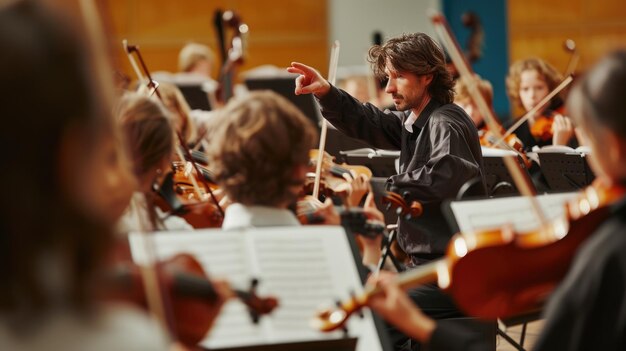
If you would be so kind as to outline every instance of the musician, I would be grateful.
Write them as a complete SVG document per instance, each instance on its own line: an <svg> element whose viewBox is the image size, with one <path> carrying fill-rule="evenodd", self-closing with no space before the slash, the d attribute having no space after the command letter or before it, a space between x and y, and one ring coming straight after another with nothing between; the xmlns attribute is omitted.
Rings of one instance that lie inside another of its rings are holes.
<svg viewBox="0 0 626 351"><path fill-rule="evenodd" d="M113 239L112 226L124 209L132 191L132 176L125 168L110 114L111 108L101 99L103 88L89 74L97 71L89 60L88 45L76 35L82 32L67 19L52 15L54 9L46 8L34 1L14 1L0 6L0 72L7 88L0 96L0 115L7 116L0 131L0 145L6 153L7 166L0 176L5 187L0 212L0 275L4 281L0 293L0 350L108 350L117 349L168 350L168 339L158 325L145 314L127 305L98 303L93 294L103 288L100 279L104 262L109 253ZM18 133L28 129L28 136Z"/></svg>
<svg viewBox="0 0 626 351"><path fill-rule="evenodd" d="M474 194L485 194L481 151L476 128L470 118L459 106L452 103L454 92L452 78L446 68L443 51L431 38L421 32L392 38L382 46L376 45L369 50L369 58L377 77L389 79L385 91L392 96L397 112L382 112L372 105L360 102L344 92L332 86L314 69L300 63L292 63L288 71L300 74L296 82L296 94L314 94L321 106L324 117L336 127L348 135L359 138L377 148L401 150L400 161L400 174L389 177L388 184L390 190L407 195L407 201L417 200L423 204L425 209L423 216L417 219L400 219L398 239L401 247L410 257L412 267L442 256L449 240L453 233L442 214L440 206L443 200L456 197L460 188L469 180L477 179L478 188ZM411 296L435 318L457 317L458 312L451 301L434 284L416 289Z"/></svg>
<svg viewBox="0 0 626 351"><path fill-rule="evenodd" d="M180 133L183 139L189 145L194 146L192 145L198 141L198 134L195 122L191 117L192 111L179 88L175 85L170 83L161 83L158 88L163 104L169 111L169 112L173 117L173 125L175 133Z"/></svg>
<svg viewBox="0 0 626 351"><path fill-rule="evenodd" d="M480 111L476 106L468 90L468 87L462 79L457 79L455 83L455 87L454 89L456 94L454 98L454 103L460 106L470 117L479 131L485 129L486 127L483 116ZM475 75L477 88L483 96L488 106L492 106L493 96L493 89L491 84L488 80L481 79L479 75Z"/></svg>
<svg viewBox="0 0 626 351"><path fill-rule="evenodd" d="M577 252L569 272L552 295L544 312L546 321L533 350L622 350L626 349L626 282L626 237L624 233L626 226L626 198L622 198L611 206L610 217L595 229ZM611 186L626 187L626 120L622 112L626 110L626 95L622 89L626 84L626 51L619 51L611 54L598 63L571 91L567 106L576 123L580 126L584 143L591 147L590 164L599 181ZM370 302L371 307L408 334L436 349L447 350L483 350L488 346L481 343L480 336L466 330L440 327L437 322L426 316L408 299L406 294L389 282L389 277L371 280L385 287L385 296L374 297Z"/></svg>
<svg viewBox="0 0 626 351"><path fill-rule="evenodd" d="M561 74L546 61L536 58L531 58L515 62L511 66L506 80L507 92L512 103L521 108L526 112L530 111L533 107L558 86L562 79ZM574 136L574 127L568 117L564 116L565 111L562 97L557 94L548 104L545 108L539 111L526 122L519 126L515 132L527 151L531 151L534 146L559 145L566 145L577 146ZM542 127L537 123L541 120L547 127ZM511 125L516 121L511 121Z"/></svg>
<svg viewBox="0 0 626 351"><path fill-rule="evenodd" d="M178 62L179 71L181 72L193 74L208 78L212 78L212 74L215 64L215 55L209 47L205 45L197 43L189 43L184 46L179 53Z"/></svg>
<svg viewBox="0 0 626 351"><path fill-rule="evenodd" d="M213 170L215 179L233 203L226 210L222 229L228 230L232 228L289 225L299 225L298 219L287 208L293 202L301 187L308 169L309 151L314 145L316 137L315 129L296 107L275 94L268 92L250 94L245 100L236 99L210 121L211 125L209 130L211 142L206 152Z"/></svg>
<svg viewBox="0 0 626 351"><path fill-rule="evenodd" d="M194 229L183 218L176 216L167 216L159 209L154 206L155 195L154 187L160 184L164 175L172 169L171 165L174 146L174 134L170 115L160 102L138 93L127 93L120 102L117 108L117 117L122 129L126 148L131 162L130 166L136 179L136 185L133 196L127 209L118 226L118 230L124 233L135 231L142 231L151 230L150 211L155 211L157 230L190 230Z"/></svg>
<svg viewBox="0 0 626 351"><path fill-rule="evenodd" d="M226 209L222 229L227 230L252 227L281 226L299 226L300 222L289 208L296 200L304 184L310 161L309 152L317 141L317 132L309 119L284 97L269 91L251 93L243 99L234 99L210 121L209 136L211 142L206 152L215 175L215 179L234 203ZM327 224L336 225L340 224L340 219L329 198L326 203L320 205L314 214ZM364 264L377 264L380 252L380 237L378 240L365 241ZM382 214L375 209L373 198L370 194L366 210L369 215L382 220ZM359 189L352 190L362 195L360 183L357 176L356 185L349 185Z"/></svg>

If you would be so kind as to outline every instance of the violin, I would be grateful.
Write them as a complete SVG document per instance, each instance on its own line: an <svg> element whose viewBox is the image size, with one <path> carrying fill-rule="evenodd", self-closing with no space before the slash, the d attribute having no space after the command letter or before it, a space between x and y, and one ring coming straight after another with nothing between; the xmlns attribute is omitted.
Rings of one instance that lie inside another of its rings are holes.
<svg viewBox="0 0 626 351"><path fill-rule="evenodd" d="M372 178L372 172L367 167L363 166L343 164L338 164L334 162L334 158L325 151L322 158L322 177L320 181L320 194L326 197L344 193L349 189L349 183L346 177L354 179L362 175L368 180ZM315 180L315 173L307 173L306 180L300 195L302 196L312 194ZM311 168L316 167L319 154L319 150L313 148L309 155Z"/></svg>
<svg viewBox="0 0 626 351"><path fill-rule="evenodd" d="M191 162L185 161L172 161L172 170L164 176L161 183L153 185L153 190L158 196L154 201L155 205L163 211L183 218L194 228L220 228L224 218L222 209L218 206L216 193L220 190L213 180L213 173L207 168L198 164L194 166ZM200 162L206 161L206 155L200 152L195 152L189 155L194 159L200 158ZM207 188L195 187L194 182L203 184ZM201 171L199 176L197 170Z"/></svg>
<svg viewBox="0 0 626 351"><path fill-rule="evenodd" d="M182 217L195 228L210 228L221 227L224 218L223 213L218 201L220 200L218 193L220 189L214 180L214 175L212 171L204 166L187 161L174 161L172 164L172 171L166 177L163 184L159 187L159 193L169 206L160 206L162 210L178 210L173 212ZM205 153L197 152L193 152L189 154L193 159L208 164ZM206 187L197 187L193 184L195 179L196 184L201 183ZM174 192L168 191L173 187ZM174 195L177 201L173 200ZM165 203L160 202L161 205Z"/></svg>
<svg viewBox="0 0 626 351"><path fill-rule="evenodd" d="M224 217L214 202L208 200L208 195L200 189L200 195L203 198L198 198L198 194L195 189L179 166L173 165L173 171L165 175L161 184L154 187L154 191L159 195L154 202L161 210L182 217L191 225L195 228L217 228L221 227Z"/></svg>
<svg viewBox="0 0 626 351"><path fill-rule="evenodd" d="M480 145L487 147L496 147L495 142L497 141L494 135L490 131L485 128L478 130L479 135ZM524 146L522 142L515 134L511 133L511 134L507 136L504 140L507 145L515 150L519 152L523 152L523 148ZM505 128L501 128L503 133Z"/></svg>
<svg viewBox="0 0 626 351"><path fill-rule="evenodd" d="M536 140L547 142L552 140L553 132L552 128L553 120L553 116L540 115L542 116L536 117L533 124L530 128L531 133Z"/></svg>
<svg viewBox="0 0 626 351"><path fill-rule="evenodd" d="M486 128L482 128L484 129L479 130L479 137L480 145L485 147L492 148L501 148L508 149L515 152L521 159L527 169L531 167L531 161L526 155L523 142L513 133L508 134L504 139L504 143L506 143L506 147L504 147L500 144L495 144L497 143L497 139L493 133ZM501 133L505 132L504 128L500 124Z"/></svg>
<svg viewBox="0 0 626 351"><path fill-rule="evenodd" d="M177 339L185 345L194 346L204 339L216 317L215 309L219 307L218 294L199 262L192 256L188 254L178 254L167 260L158 262L156 266L162 290L162 294L168 301L166 314L170 315L169 327ZM105 299L128 302L144 308L148 308L144 284L141 276L140 267L128 260L115 266L109 277L109 290L103 293ZM232 297L236 297L247 306L253 323L258 323L260 317L273 311L278 305L277 299L273 297L262 298L256 295L257 280L253 280L250 289L246 291L236 289L232 291Z"/></svg>
<svg viewBox="0 0 626 351"><path fill-rule="evenodd" d="M190 162L184 161L172 161L172 171L174 175L174 184L175 188L182 187L188 188L190 192L194 192L193 185L190 181L191 177L193 177L199 182L203 180L211 190L215 190L220 189L214 180L214 173L206 167L200 165L196 165L202 174L198 174ZM194 194L189 194L189 198L196 198L196 200L203 201L204 197L202 199L198 198L198 193ZM177 193L182 193L177 189ZM203 193L202 188L199 193Z"/></svg>
<svg viewBox="0 0 626 351"><path fill-rule="evenodd" d="M537 140L543 143L552 143L553 129L552 127L555 114L564 114L565 110L563 105L562 105L554 110L550 108L545 109L542 114L534 119L534 123L530 128L531 135ZM574 72L579 59L579 54L576 47L576 43L571 39L567 39L564 43L564 48L570 55L570 57L567 68L564 74L565 77L570 77Z"/></svg>
<svg viewBox="0 0 626 351"><path fill-rule="evenodd" d="M402 195L387 190L380 199L385 211L395 210L398 217L402 216L407 220L421 216L423 213L423 205L417 201L413 201L407 204L406 200L409 196L409 192L406 192ZM393 255L397 261L406 263L411 260L404 250L400 246L397 240L393 240L391 235L386 239L392 241L391 245L388 249Z"/></svg>
<svg viewBox="0 0 626 351"><path fill-rule="evenodd" d="M322 165L322 169L337 177L343 177L344 174L352 172L356 175L363 174L369 179L372 177L372 173L370 169L364 166L354 165L349 165L345 163L339 164L335 163L334 158L328 152L324 151ZM318 157L319 149L312 149L309 154L311 161L311 165L315 167Z"/></svg>
<svg viewBox="0 0 626 351"><path fill-rule="evenodd" d="M443 291L451 295L460 309L469 315L485 319L505 318L534 310L540 307L567 272L573 258L579 247L589 236L610 214L610 205L626 196L626 188L619 186L605 187L598 184L587 188L566 205L565 215L536 230L524 233L516 233L509 227L466 233L458 233L451 239L445 257L396 276L396 282L401 288L406 289L435 281ZM367 286L363 293L339 304L336 308L321 311L311 322L312 327L321 331L331 331L342 327L351 315L366 305L371 297L382 292L380 287Z"/></svg>
<svg viewBox="0 0 626 351"><path fill-rule="evenodd" d="M542 114L534 119L532 126L530 126L530 132L533 137L540 142L551 143L553 135L553 124L555 115L559 114L563 114L565 109L561 106L555 110L549 108L544 110Z"/></svg>

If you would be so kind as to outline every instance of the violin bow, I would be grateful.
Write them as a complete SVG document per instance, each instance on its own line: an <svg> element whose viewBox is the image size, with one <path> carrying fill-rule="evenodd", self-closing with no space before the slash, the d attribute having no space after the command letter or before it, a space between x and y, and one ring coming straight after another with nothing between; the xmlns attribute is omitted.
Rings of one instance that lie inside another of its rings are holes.
<svg viewBox="0 0 626 351"><path fill-rule="evenodd" d="M202 173L197 164L194 160L188 148L185 144L181 132L176 132L178 138L185 155L194 168L202 183L206 191L209 195L216 206L222 217L224 217L224 211L212 190L202 175ZM201 196L197 182L193 174L190 178L199 198L203 200L205 198ZM185 160L180 149L178 147L177 151L181 160Z"/></svg>
<svg viewBox="0 0 626 351"><path fill-rule="evenodd" d="M155 93L162 102L162 98L158 89L158 82L154 81L151 76L150 72L147 67L144 61L138 46L134 45L129 45L126 39L123 39L123 45L125 50L139 80L143 82L146 80L139 70L137 64L132 55L134 53L137 57L144 73L148 80L147 87L153 89L153 91L149 93L149 97Z"/></svg>
<svg viewBox="0 0 626 351"><path fill-rule="evenodd" d="M129 45L127 40L125 38L122 42L124 49L139 81L141 82L145 82L146 78L139 68L138 64L132 54L135 53L140 61L142 65L143 70L148 77L148 82L153 82L153 81L145 63L142 57L138 47L134 45ZM191 177L192 184L197 195L198 199L202 200L203 198L199 187L197 183L195 178ZM154 92L157 92L157 95L162 102L161 94L158 94L158 84L154 84ZM178 148L176 148L176 151L181 160L185 160L182 154ZM182 147L182 140L179 135L179 141Z"/></svg>
<svg viewBox="0 0 626 351"><path fill-rule="evenodd" d="M486 102L482 94L479 92L473 72L459 48L458 43L451 32L444 16L437 11L433 10L428 13L436 33L441 40L442 44L447 51L459 72L460 76L468 87L468 91L473 100L485 118L487 126L497 139L501 142L503 137L493 111ZM512 156L508 155L503 157L504 162L516 185L522 195L528 197L533 211L540 224L543 226L548 222L544 213L535 197L536 191L527 173L523 172L518 162Z"/></svg>
<svg viewBox="0 0 626 351"><path fill-rule="evenodd" d="M141 72L136 62L129 49L128 43L127 39L122 39L122 43L124 50L125 54L126 53L132 68L139 81L142 83L146 81L146 79Z"/></svg>
<svg viewBox="0 0 626 351"><path fill-rule="evenodd" d="M103 87L101 90L102 97L107 106L112 106L115 95L114 85L110 75L111 69L110 55L107 54L105 36L102 29L102 24L100 20L99 12L93 0L80 0L80 6L82 15L88 36L91 40L89 40L90 48L92 56L90 58L95 64L97 79Z"/></svg>
<svg viewBox="0 0 626 351"><path fill-rule="evenodd" d="M320 138L316 168L314 186L312 196L317 199L319 195L319 189L320 185L322 164L325 151L325 146L328 126L328 122L323 117L321 128ZM339 40L334 41L331 51L328 77L328 81L331 85L335 85L340 45Z"/></svg>

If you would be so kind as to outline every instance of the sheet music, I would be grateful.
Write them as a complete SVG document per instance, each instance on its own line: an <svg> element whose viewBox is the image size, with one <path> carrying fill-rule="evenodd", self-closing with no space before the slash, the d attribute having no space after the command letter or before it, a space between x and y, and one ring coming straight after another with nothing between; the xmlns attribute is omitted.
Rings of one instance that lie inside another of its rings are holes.
<svg viewBox="0 0 626 351"><path fill-rule="evenodd" d="M511 197L470 201L462 201L452 202L450 206L459 227L460 231L470 231L480 229L499 227L505 224L512 224L515 230L521 233L536 229L539 225L529 202L527 198L519 197ZM575 196L577 192L566 193L543 195L536 196L545 215L548 220L556 218L564 214L564 204Z"/></svg>
<svg viewBox="0 0 626 351"><path fill-rule="evenodd" d="M301 227L278 227L238 231L202 230L190 232L174 232L160 233L155 236L157 257L166 258L181 252L193 254L201 263L210 276L227 278L232 285L247 290L251 277L259 278L258 294L262 296L275 295L279 300L279 306L271 315L262 317L258 325L252 324L244 304L235 300L227 303L208 337L200 345L212 349L241 346L342 338L342 332L326 334L313 330L308 323L319 307L332 306L337 299L346 299L351 291L358 293L362 290L356 266L344 231L341 227L319 226ZM348 324L349 336L359 336L356 350L371 351L382 350L370 312L365 310L365 318L352 318ZM130 240L134 259L139 262L144 258L139 235L133 234Z"/></svg>

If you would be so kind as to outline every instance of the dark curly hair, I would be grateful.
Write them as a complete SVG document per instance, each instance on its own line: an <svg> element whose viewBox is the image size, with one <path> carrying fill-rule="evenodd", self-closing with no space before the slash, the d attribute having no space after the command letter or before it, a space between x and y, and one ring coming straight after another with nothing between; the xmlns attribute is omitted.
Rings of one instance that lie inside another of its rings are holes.
<svg viewBox="0 0 626 351"><path fill-rule="evenodd" d="M395 71L412 73L419 76L433 74L433 79L428 87L428 91L433 99L443 104L452 103L454 98L454 82L450 73L446 68L444 52L437 43L430 37L423 33L413 33L411 34L404 34L398 37L392 38L382 45L376 45L369 49L368 61L371 63L375 74L378 79L383 79L386 77L385 70L388 60Z"/></svg>

